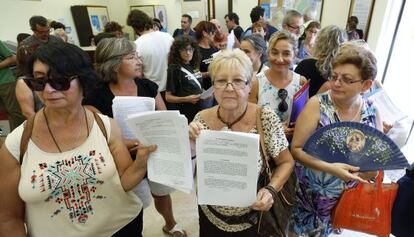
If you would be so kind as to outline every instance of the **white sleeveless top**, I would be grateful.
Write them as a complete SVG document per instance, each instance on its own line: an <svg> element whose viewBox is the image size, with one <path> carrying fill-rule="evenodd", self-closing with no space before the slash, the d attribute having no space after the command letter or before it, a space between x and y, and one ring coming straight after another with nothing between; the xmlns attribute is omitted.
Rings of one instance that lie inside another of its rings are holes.
<svg viewBox="0 0 414 237"><path fill-rule="evenodd" d="M122 188L117 170L106 140L95 120L89 136L83 144L72 150L61 153L49 153L42 150L30 139L21 168L21 175L18 190L21 199L25 202L26 214L26 222L29 235L33 237L56 236L80 236L109 237L134 219L140 212L143 204L133 192L125 192ZM6 147L15 158L19 159L21 137L23 132L23 124L10 133L5 142ZM104 123L109 136L110 133L110 122L108 116L100 115Z"/></svg>
<svg viewBox="0 0 414 237"><path fill-rule="evenodd" d="M292 110L293 97L296 92L300 90L301 87L300 82L300 75L294 72L293 71L293 76L292 80L288 86L284 88L288 93L287 97L285 101L287 102L288 106L288 110L284 112L278 111L278 106L281 101L278 95L278 91L283 88L278 88L270 83L264 70L256 75L258 82L258 105L265 105L271 108L279 117L282 122L284 122L290 119L290 115Z"/></svg>

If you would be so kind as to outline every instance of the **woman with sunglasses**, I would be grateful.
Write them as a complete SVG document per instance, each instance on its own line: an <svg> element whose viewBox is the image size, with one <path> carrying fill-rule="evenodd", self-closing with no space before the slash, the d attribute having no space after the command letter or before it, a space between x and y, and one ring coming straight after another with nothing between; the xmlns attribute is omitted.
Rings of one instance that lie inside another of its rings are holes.
<svg viewBox="0 0 414 237"><path fill-rule="evenodd" d="M359 168L342 163L328 163L311 156L304 151L303 147L308 138L318 129L329 124L345 121L359 122L374 127L382 132L382 122L373 103L362 98L361 94L370 89L377 72L376 57L368 50L356 45L342 45L332 62L333 70L330 78L331 90L313 97L309 100L297 121L291 147L292 153L296 161L295 169L299 184L297 188L298 202L293 211L293 216L290 229L292 232L291 236L327 236L333 231L330 215L343 190L356 183L348 181L363 181L372 177L370 173L363 174L358 172Z"/></svg>
<svg viewBox="0 0 414 237"><path fill-rule="evenodd" d="M249 58L239 48L231 51L225 50L216 56L208 69L213 79L214 95L219 105L199 112L189 126L191 143L194 148L195 141L201 130L212 130L233 131L249 133L259 133L256 126L257 110L261 108L255 104L248 102L248 97L251 87L251 80L253 76L253 69ZM263 107L261 114L261 123L263 127L264 140L266 145L266 151L276 164L276 168L272 173L272 177L268 186L259 190L257 195L257 199L250 207L244 208L224 206L200 205L199 210L200 237L213 236L228 237L232 236L247 237L257 236L257 222L247 217L255 214L254 210L263 211L269 210L273 203L273 198L269 189L278 192L291 174L294 163L288 148L288 144L283 132L283 128L277 115L269 108ZM262 157L257 160L258 176L263 169Z"/></svg>
<svg viewBox="0 0 414 237"><path fill-rule="evenodd" d="M283 124L285 134L289 139L293 134L294 128L290 127L288 123L292 109L293 96L301 87L306 81L306 79L298 74L290 70L295 56L296 42L293 36L287 31L283 30L273 34L269 41L268 56L269 69L256 75L256 79L252 82L252 90L250 96L250 101L262 105L269 106L279 117Z"/></svg>
<svg viewBox="0 0 414 237"><path fill-rule="evenodd" d="M181 114L185 115L189 122L191 122L196 114L203 108L200 98L200 94L203 92L202 83L202 78L201 74L198 70L200 56L197 43L190 36L182 36L180 37L176 37L171 47L168 58L168 69L167 80L166 99L168 103L172 104L179 110Z"/></svg>
<svg viewBox="0 0 414 237"><path fill-rule="evenodd" d="M35 91L44 103L44 107L8 136L0 152L0 167L1 189L0 202L7 205L0 205L0 236L61 236L63 232L71 236L138 236L136 229L137 221L142 205L141 201L130 190L140 182L146 173L146 165L149 153L155 150L155 146L139 148L136 160L132 161L127 148L122 141L120 129L114 121L106 116L94 114L80 104L84 94L88 93L99 78L95 72L87 54L75 45L64 43L52 43L39 47L28 62L26 82L31 89ZM27 142L27 149L20 147L22 142ZM49 226L54 228L44 228Z"/></svg>
<svg viewBox="0 0 414 237"><path fill-rule="evenodd" d="M131 96L150 97L155 99L155 104L156 110L165 110L166 107L158 90L157 84L149 80L142 77L142 62L137 55L135 44L124 38L109 38L101 41L97 46L95 53L95 59L97 66L97 70L103 80L100 86L91 93L87 95L83 102L90 109L104 114L113 118L112 103L115 96ZM148 182L150 189L156 208L164 218L166 224L163 228L166 232L171 231L173 236L185 236L184 232L175 221L172 208L172 201L170 195L175 189L147 180L143 182ZM133 158L139 145L139 141L123 138L124 142L130 151ZM142 230L142 216L141 214L140 225L135 228ZM151 200L144 194L141 195L143 200ZM138 188L138 193L142 193L142 189Z"/></svg>

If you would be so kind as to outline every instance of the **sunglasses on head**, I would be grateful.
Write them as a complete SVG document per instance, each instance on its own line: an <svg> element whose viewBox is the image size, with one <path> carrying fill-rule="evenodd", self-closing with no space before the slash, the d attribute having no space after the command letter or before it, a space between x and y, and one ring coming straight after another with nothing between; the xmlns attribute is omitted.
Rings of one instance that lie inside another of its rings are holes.
<svg viewBox="0 0 414 237"><path fill-rule="evenodd" d="M61 91L65 91L69 89L70 87L71 81L78 78L78 76L74 75L76 76L64 77L66 76L46 77L41 77L37 78L31 77L26 77L23 79L30 89L34 91L43 91L47 83L53 88L56 90Z"/></svg>
<svg viewBox="0 0 414 237"><path fill-rule="evenodd" d="M278 92L278 96L281 100L281 101L278 106L278 110L281 112L286 112L288 109L288 105L286 101L286 99L288 95L288 94L287 90L283 89L280 89Z"/></svg>

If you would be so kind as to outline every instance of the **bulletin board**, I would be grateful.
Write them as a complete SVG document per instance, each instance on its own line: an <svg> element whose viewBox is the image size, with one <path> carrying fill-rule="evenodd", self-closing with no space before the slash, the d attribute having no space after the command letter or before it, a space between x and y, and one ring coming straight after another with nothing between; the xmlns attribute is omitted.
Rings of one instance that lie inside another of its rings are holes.
<svg viewBox="0 0 414 237"><path fill-rule="evenodd" d="M96 35L99 33L103 32L104 30L105 25L110 21L108 11L106 6L87 6L87 10L89 17L90 22L92 29L93 34Z"/></svg>
<svg viewBox="0 0 414 237"><path fill-rule="evenodd" d="M303 14L306 10L310 9L316 12L316 18L321 22L322 16L323 0L259 0L258 2L260 6L262 6L265 10L265 17L269 22L270 24L275 26L280 29L281 29L283 19L286 12L290 10L294 9Z"/></svg>

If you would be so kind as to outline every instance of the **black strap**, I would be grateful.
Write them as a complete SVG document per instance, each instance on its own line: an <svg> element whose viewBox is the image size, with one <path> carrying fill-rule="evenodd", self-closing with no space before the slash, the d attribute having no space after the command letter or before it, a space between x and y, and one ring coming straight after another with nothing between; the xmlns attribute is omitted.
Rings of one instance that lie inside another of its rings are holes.
<svg viewBox="0 0 414 237"><path fill-rule="evenodd" d="M106 141L108 142L108 137L107 133L106 128L102 120L99 115L95 112L93 112L93 113L95 120L97 123L104 136Z"/></svg>

